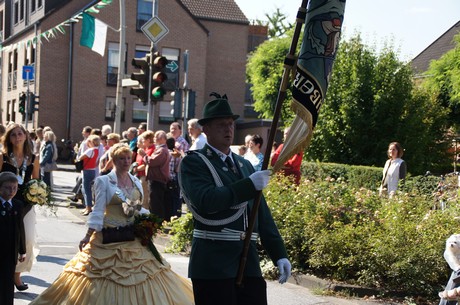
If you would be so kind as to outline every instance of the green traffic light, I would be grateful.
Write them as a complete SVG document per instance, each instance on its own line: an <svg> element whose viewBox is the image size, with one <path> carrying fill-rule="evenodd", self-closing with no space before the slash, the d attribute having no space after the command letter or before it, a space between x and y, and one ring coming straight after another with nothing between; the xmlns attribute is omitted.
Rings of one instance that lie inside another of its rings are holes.
<svg viewBox="0 0 460 305"><path fill-rule="evenodd" d="M160 99L165 95L165 91L164 89L160 87L157 87L152 90L152 95L153 99Z"/></svg>

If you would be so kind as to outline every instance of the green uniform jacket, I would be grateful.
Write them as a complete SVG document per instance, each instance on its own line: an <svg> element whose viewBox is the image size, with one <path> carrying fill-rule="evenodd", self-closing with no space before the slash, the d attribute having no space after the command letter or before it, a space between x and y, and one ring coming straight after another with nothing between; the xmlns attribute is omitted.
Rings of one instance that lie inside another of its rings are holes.
<svg viewBox="0 0 460 305"><path fill-rule="evenodd" d="M224 219L236 213L230 208L247 200L249 205L247 216L249 217L256 191L252 182L248 177L254 172L252 165L245 159L235 154L231 154L243 178L239 178L227 168L226 163L206 144L199 152L209 159L225 186L217 187L208 167L200 157L194 152L190 151L181 162L180 167L182 190L198 214L208 219ZM193 238L189 267L189 277L193 279L221 279L236 278L244 241L227 241ZM258 211L258 216L253 231L259 233L261 243L274 263L281 258L287 258L286 248L263 196ZM246 263L245 276L257 277L261 276L260 264L255 241L251 241ZM223 228L227 228L244 232L244 214L235 221L223 226L208 226L194 219L194 225L195 229L220 232Z"/></svg>

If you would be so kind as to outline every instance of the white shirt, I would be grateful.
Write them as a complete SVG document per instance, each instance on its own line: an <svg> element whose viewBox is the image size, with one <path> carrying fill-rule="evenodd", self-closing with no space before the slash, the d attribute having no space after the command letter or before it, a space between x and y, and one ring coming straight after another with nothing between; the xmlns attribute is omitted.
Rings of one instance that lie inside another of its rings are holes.
<svg viewBox="0 0 460 305"><path fill-rule="evenodd" d="M383 183L383 185L387 185L387 190L389 195L391 196L397 189L400 178L399 176L400 166L404 161L402 159L398 158L396 159L390 159L386 161L383 173L385 175Z"/></svg>
<svg viewBox="0 0 460 305"><path fill-rule="evenodd" d="M203 148L207 142L207 139L204 133L201 133L198 137L193 140L193 143L189 149L190 150L197 150Z"/></svg>

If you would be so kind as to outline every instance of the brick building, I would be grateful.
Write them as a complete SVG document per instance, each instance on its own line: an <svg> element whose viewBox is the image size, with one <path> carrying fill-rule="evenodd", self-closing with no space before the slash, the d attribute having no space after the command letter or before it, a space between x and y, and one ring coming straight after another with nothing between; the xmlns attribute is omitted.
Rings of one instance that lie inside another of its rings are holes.
<svg viewBox="0 0 460 305"><path fill-rule="evenodd" d="M52 127L58 139L81 140L81 128L86 125L98 128L107 123L113 126L117 86L119 33L114 30L119 28L119 2L110 0L0 0L0 31L2 35L1 60L1 96L0 123L11 121L27 123L29 130L40 125ZM189 51L188 87L196 92L196 116L200 116L203 105L209 100L208 94L213 91L227 94L235 113L244 114L246 98L245 67L247 56L250 24L248 20L233 0L158 0L158 16L170 31L156 46L158 51L181 66L185 49ZM125 2L126 30L126 63L124 69L125 79L137 70L131 64L132 58L144 56L150 49L150 42L139 28L151 18L152 0L131 0ZM79 44L82 22L71 18L98 4L97 12L89 13L109 25L104 57ZM129 88L124 88L121 131L146 120L148 109L133 96L129 94ZM19 94L27 90L27 82L22 80L23 66L33 66L35 70L35 79L29 82L29 90L39 97L39 109L26 122L19 112ZM173 98L167 94L164 100L156 103L153 120L153 128L168 130L172 119L170 102ZM181 88L184 81L183 68L168 74L169 81Z"/></svg>

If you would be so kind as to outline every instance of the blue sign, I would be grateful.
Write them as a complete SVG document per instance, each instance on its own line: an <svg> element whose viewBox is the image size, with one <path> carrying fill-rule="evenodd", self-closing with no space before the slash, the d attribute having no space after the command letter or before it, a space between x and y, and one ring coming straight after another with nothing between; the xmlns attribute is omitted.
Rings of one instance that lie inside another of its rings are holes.
<svg viewBox="0 0 460 305"><path fill-rule="evenodd" d="M23 66L23 71L22 76L23 80L34 80L34 66Z"/></svg>
<svg viewBox="0 0 460 305"><path fill-rule="evenodd" d="M172 73L176 72L179 68L179 66L177 62L178 61L173 60L169 60L168 64L166 66L167 69Z"/></svg>

